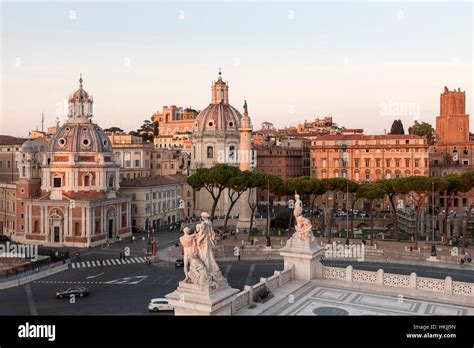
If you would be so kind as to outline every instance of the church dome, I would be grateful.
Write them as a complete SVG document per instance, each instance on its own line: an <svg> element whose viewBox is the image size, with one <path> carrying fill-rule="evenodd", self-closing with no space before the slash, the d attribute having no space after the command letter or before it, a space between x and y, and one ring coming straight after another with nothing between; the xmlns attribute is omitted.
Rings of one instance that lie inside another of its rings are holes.
<svg viewBox="0 0 474 348"><path fill-rule="evenodd" d="M52 138L50 144L50 150L53 152L103 152L112 153L112 147L106 133L96 124L91 121L93 114L93 100L83 88L82 75L79 81L80 85L78 90L71 95L69 99L69 110L68 119L65 124L58 129Z"/></svg>
<svg viewBox="0 0 474 348"><path fill-rule="evenodd" d="M200 112L196 119L195 124L194 131L202 132L207 131L237 131L240 126L240 120L242 116L239 111L232 106L228 104L211 104Z"/></svg>
<svg viewBox="0 0 474 348"><path fill-rule="evenodd" d="M211 88L212 96L210 105L200 112L196 118L193 131L195 132L216 131L222 132L233 131L238 131L242 116L238 110L229 104L228 93L228 83L222 80L221 72L219 70L219 75L218 80L213 83Z"/></svg>
<svg viewBox="0 0 474 348"><path fill-rule="evenodd" d="M22 145L22 152L27 153L37 152L38 150L37 146L34 143L31 139L27 139Z"/></svg>
<svg viewBox="0 0 474 348"><path fill-rule="evenodd" d="M84 123L73 123L67 122L57 130L51 140L50 147L52 152L112 152L112 147L106 133L98 125L89 121Z"/></svg>

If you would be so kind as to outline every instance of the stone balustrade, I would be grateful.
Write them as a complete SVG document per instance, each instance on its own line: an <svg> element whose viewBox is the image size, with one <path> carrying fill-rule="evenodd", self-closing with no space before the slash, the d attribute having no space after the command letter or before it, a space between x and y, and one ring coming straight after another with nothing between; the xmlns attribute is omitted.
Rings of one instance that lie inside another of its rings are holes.
<svg viewBox="0 0 474 348"><path fill-rule="evenodd" d="M253 298L253 294L261 290L266 286L269 290L273 290L289 282L293 279L294 271L293 267L282 270L284 271L275 271L273 275L267 278L261 278L259 282L252 286L245 285L244 290L237 294L236 298L232 301L232 314L239 310L245 307L252 305L254 301Z"/></svg>
<svg viewBox="0 0 474 348"><path fill-rule="evenodd" d="M377 272L357 270L354 270L352 266L348 266L344 268L323 266L322 275L322 279L330 279L372 284L388 287L392 287L421 290L452 295L469 296L474 297L474 283L470 283L453 281L449 276L444 279L438 279L419 277L414 273L407 275L384 273L383 269L379 269Z"/></svg>

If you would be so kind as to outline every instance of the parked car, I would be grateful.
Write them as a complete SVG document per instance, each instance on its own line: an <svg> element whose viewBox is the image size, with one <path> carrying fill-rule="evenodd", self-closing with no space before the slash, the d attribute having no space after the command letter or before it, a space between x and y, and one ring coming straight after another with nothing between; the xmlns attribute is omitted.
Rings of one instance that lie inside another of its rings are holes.
<svg viewBox="0 0 474 348"><path fill-rule="evenodd" d="M145 230L137 226L132 226L132 233L144 233L145 231Z"/></svg>
<svg viewBox="0 0 474 348"><path fill-rule="evenodd" d="M149 311L157 312L160 311L170 311L174 309L172 305L170 304L166 298L158 298L150 300L148 307Z"/></svg>
<svg viewBox="0 0 474 348"><path fill-rule="evenodd" d="M71 288L68 288L62 291L57 292L56 294L56 298L69 298L72 294L76 297L84 297L89 295L89 292L87 288L83 287L75 287Z"/></svg>
<svg viewBox="0 0 474 348"><path fill-rule="evenodd" d="M176 260L175 263L175 267L184 267L184 260L181 258L180 258Z"/></svg>
<svg viewBox="0 0 474 348"><path fill-rule="evenodd" d="M10 241L10 237L9 237L5 235L0 235L0 241L4 241L5 242Z"/></svg>

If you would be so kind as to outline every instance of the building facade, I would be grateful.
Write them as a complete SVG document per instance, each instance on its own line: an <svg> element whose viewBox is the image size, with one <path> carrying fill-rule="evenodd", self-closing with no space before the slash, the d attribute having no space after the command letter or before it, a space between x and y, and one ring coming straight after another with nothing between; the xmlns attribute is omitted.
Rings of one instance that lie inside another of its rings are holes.
<svg viewBox="0 0 474 348"><path fill-rule="evenodd" d="M193 130L191 137L192 144L191 159L191 174L196 170L200 168L209 168L219 163L226 163L230 165L239 166L240 142L240 132L242 115L238 110L229 104L229 88L228 83L223 80L220 71L218 80L213 83L211 87L211 103L199 113L194 123ZM212 207L213 199L207 191L203 189L194 193L195 197L194 207L196 216L204 211L210 212ZM226 214L230 203L227 192L223 192L216 208L216 214L221 215ZM232 209L231 215L238 215L240 203L236 203Z"/></svg>
<svg viewBox="0 0 474 348"><path fill-rule="evenodd" d="M311 176L318 179L339 177L361 182L371 182L380 179L423 175L428 176L428 146L425 138L414 135L352 135L339 134L335 135L327 135L312 141L311 150Z"/></svg>
<svg viewBox="0 0 474 348"><path fill-rule="evenodd" d="M120 180L137 178L142 177L146 177L151 175L151 152L153 149L153 144L143 142L142 137L124 134L108 133L108 138L112 145L116 160L120 167Z"/></svg>
<svg viewBox="0 0 474 348"><path fill-rule="evenodd" d="M15 241L54 246L64 246L87 247L101 244L110 239L131 234L130 199L119 194L119 169L109 139L103 130L91 120L93 116L93 99L83 88L81 76L79 89L69 97L69 106L68 119L57 131L51 139L47 151L43 154L33 140L24 142L18 157L19 178L16 185L17 211Z"/></svg>
<svg viewBox="0 0 474 348"><path fill-rule="evenodd" d="M183 177L179 175L163 175L165 176L143 177L121 181L121 192L128 196L132 197L131 208L131 216L132 226L137 226L144 229L149 228L156 228L174 223L182 220L188 213L186 204L182 201L183 187ZM188 190L185 194L190 193Z"/></svg>
<svg viewBox="0 0 474 348"><path fill-rule="evenodd" d="M17 180L19 176L18 170L16 164L16 157L26 139L3 135L0 135L0 182L13 182Z"/></svg>

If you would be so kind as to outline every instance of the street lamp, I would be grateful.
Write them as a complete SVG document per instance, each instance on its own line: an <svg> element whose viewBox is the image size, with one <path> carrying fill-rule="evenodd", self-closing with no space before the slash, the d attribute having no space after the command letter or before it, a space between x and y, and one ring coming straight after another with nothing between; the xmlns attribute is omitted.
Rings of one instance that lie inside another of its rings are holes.
<svg viewBox="0 0 474 348"><path fill-rule="evenodd" d="M434 208L435 210L434 203L434 182L432 182L432 243L433 241L432 245L431 256L436 256L435 237L435 217Z"/></svg>
<svg viewBox="0 0 474 348"><path fill-rule="evenodd" d="M346 199L346 237L348 240L349 236L349 214L348 216L349 208L348 210L349 204L349 184L347 181Z"/></svg>

